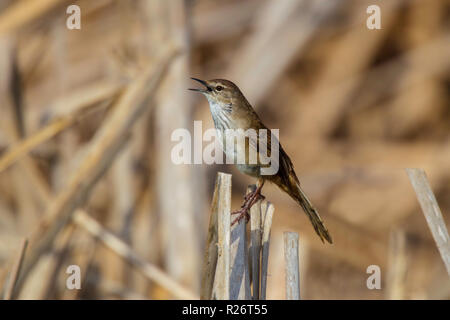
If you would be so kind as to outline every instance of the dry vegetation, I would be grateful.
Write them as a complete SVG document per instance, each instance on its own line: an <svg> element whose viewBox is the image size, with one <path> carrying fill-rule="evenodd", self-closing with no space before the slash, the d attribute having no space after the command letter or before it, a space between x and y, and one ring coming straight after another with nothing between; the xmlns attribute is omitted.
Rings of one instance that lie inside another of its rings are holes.
<svg viewBox="0 0 450 320"><path fill-rule="evenodd" d="M297 231L300 235L301 287L302 299L450 298L449 278L403 167L424 167L448 227L450 202L450 0L343 0L337 1L275 0L218 1L144 0L2 0L0 7L0 288L8 272L17 264L24 238L29 239L14 297L38 299L187 298L199 296L202 259L216 171L233 172L233 209L238 207L248 184L255 182L229 166L174 165L170 160L172 130L182 127L191 128L194 120L203 120L203 129L213 126L205 99L185 90L192 85L188 77L229 79L238 84L268 127L280 129L281 142L293 161L300 180L326 222L336 244L323 245L295 202L270 185L263 192L276 208L273 219L267 289L267 299L284 298L283 231ZM67 30L65 10L69 4L79 4L82 14L82 30ZM366 7L378 3L382 11L382 30L366 29ZM66 290L67 265L78 264L82 271L82 290ZM382 271L382 290L366 289L366 267L379 264Z"/></svg>

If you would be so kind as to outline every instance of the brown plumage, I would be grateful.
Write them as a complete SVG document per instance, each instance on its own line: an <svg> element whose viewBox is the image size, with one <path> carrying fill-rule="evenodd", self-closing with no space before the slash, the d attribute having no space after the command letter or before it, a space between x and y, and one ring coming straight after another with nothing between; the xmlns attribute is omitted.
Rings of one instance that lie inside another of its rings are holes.
<svg viewBox="0 0 450 320"><path fill-rule="evenodd" d="M258 135L254 136L242 133L236 136L236 150L230 152L227 148L223 148L227 156L232 157L238 169L245 174L258 178L258 189L255 193L259 193L265 181L269 181L275 184L282 190L291 196L303 209L309 218L316 232L322 241L332 243L332 239L317 211L301 188L291 160L282 147L275 136L270 134L270 132L260 119L238 87L230 81L222 79L216 79L207 81L191 78L205 85L205 89L189 89L204 94L208 100L215 127L222 145L226 146L227 129L242 129L243 132L253 128L257 133L260 129L266 129L269 134L265 137ZM263 154L259 147L260 143L267 146L267 158L272 156L272 144L278 144L279 155L277 159L272 159L270 164L263 164ZM242 208L246 215L248 210L259 197L255 194L252 199L246 199ZM274 164L274 160L278 166L278 171L270 175L264 175L261 170ZM245 161L241 163L237 160L240 152L245 155ZM255 152L257 156L256 162L251 162L251 152Z"/></svg>

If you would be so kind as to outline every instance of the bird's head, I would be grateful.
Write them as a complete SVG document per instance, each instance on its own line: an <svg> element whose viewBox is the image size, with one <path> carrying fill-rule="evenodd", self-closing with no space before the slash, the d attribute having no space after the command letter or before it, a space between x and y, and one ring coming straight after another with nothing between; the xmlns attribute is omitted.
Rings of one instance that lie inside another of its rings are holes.
<svg viewBox="0 0 450 320"><path fill-rule="evenodd" d="M199 89L188 89L190 90L199 92L205 95L208 100L210 104L215 104L221 106L230 106L234 103L244 98L240 90L233 82L226 80L222 79L206 80L202 80L195 78L191 78L205 86L205 88Z"/></svg>

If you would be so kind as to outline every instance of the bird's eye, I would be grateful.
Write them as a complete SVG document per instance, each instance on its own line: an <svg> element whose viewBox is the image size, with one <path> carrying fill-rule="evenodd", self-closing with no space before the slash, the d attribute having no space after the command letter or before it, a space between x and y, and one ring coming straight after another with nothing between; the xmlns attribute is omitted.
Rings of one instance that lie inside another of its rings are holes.
<svg viewBox="0 0 450 320"><path fill-rule="evenodd" d="M216 90L219 91L220 91L224 88L223 87L219 85L220 86L216 86Z"/></svg>

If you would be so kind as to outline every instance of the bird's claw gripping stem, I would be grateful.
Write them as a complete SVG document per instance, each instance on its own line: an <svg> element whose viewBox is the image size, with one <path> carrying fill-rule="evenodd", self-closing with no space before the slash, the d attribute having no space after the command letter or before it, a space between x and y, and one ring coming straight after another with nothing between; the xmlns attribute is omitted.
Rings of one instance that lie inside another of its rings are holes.
<svg viewBox="0 0 450 320"><path fill-rule="evenodd" d="M248 201L254 193L252 192L253 193L249 193L244 196L244 201ZM265 196L263 195L259 192L258 195L258 200L265 200ZM245 202L244 203L245 205Z"/></svg>
<svg viewBox="0 0 450 320"><path fill-rule="evenodd" d="M244 197L244 202L239 210L235 211L231 213L232 215L236 214L240 215L232 222L231 226L243 219L244 217L246 218L246 222L248 222L250 218L249 211L252 206L258 201L260 200L264 200L265 198L261 193L262 185L259 187L254 191L248 194Z"/></svg>

